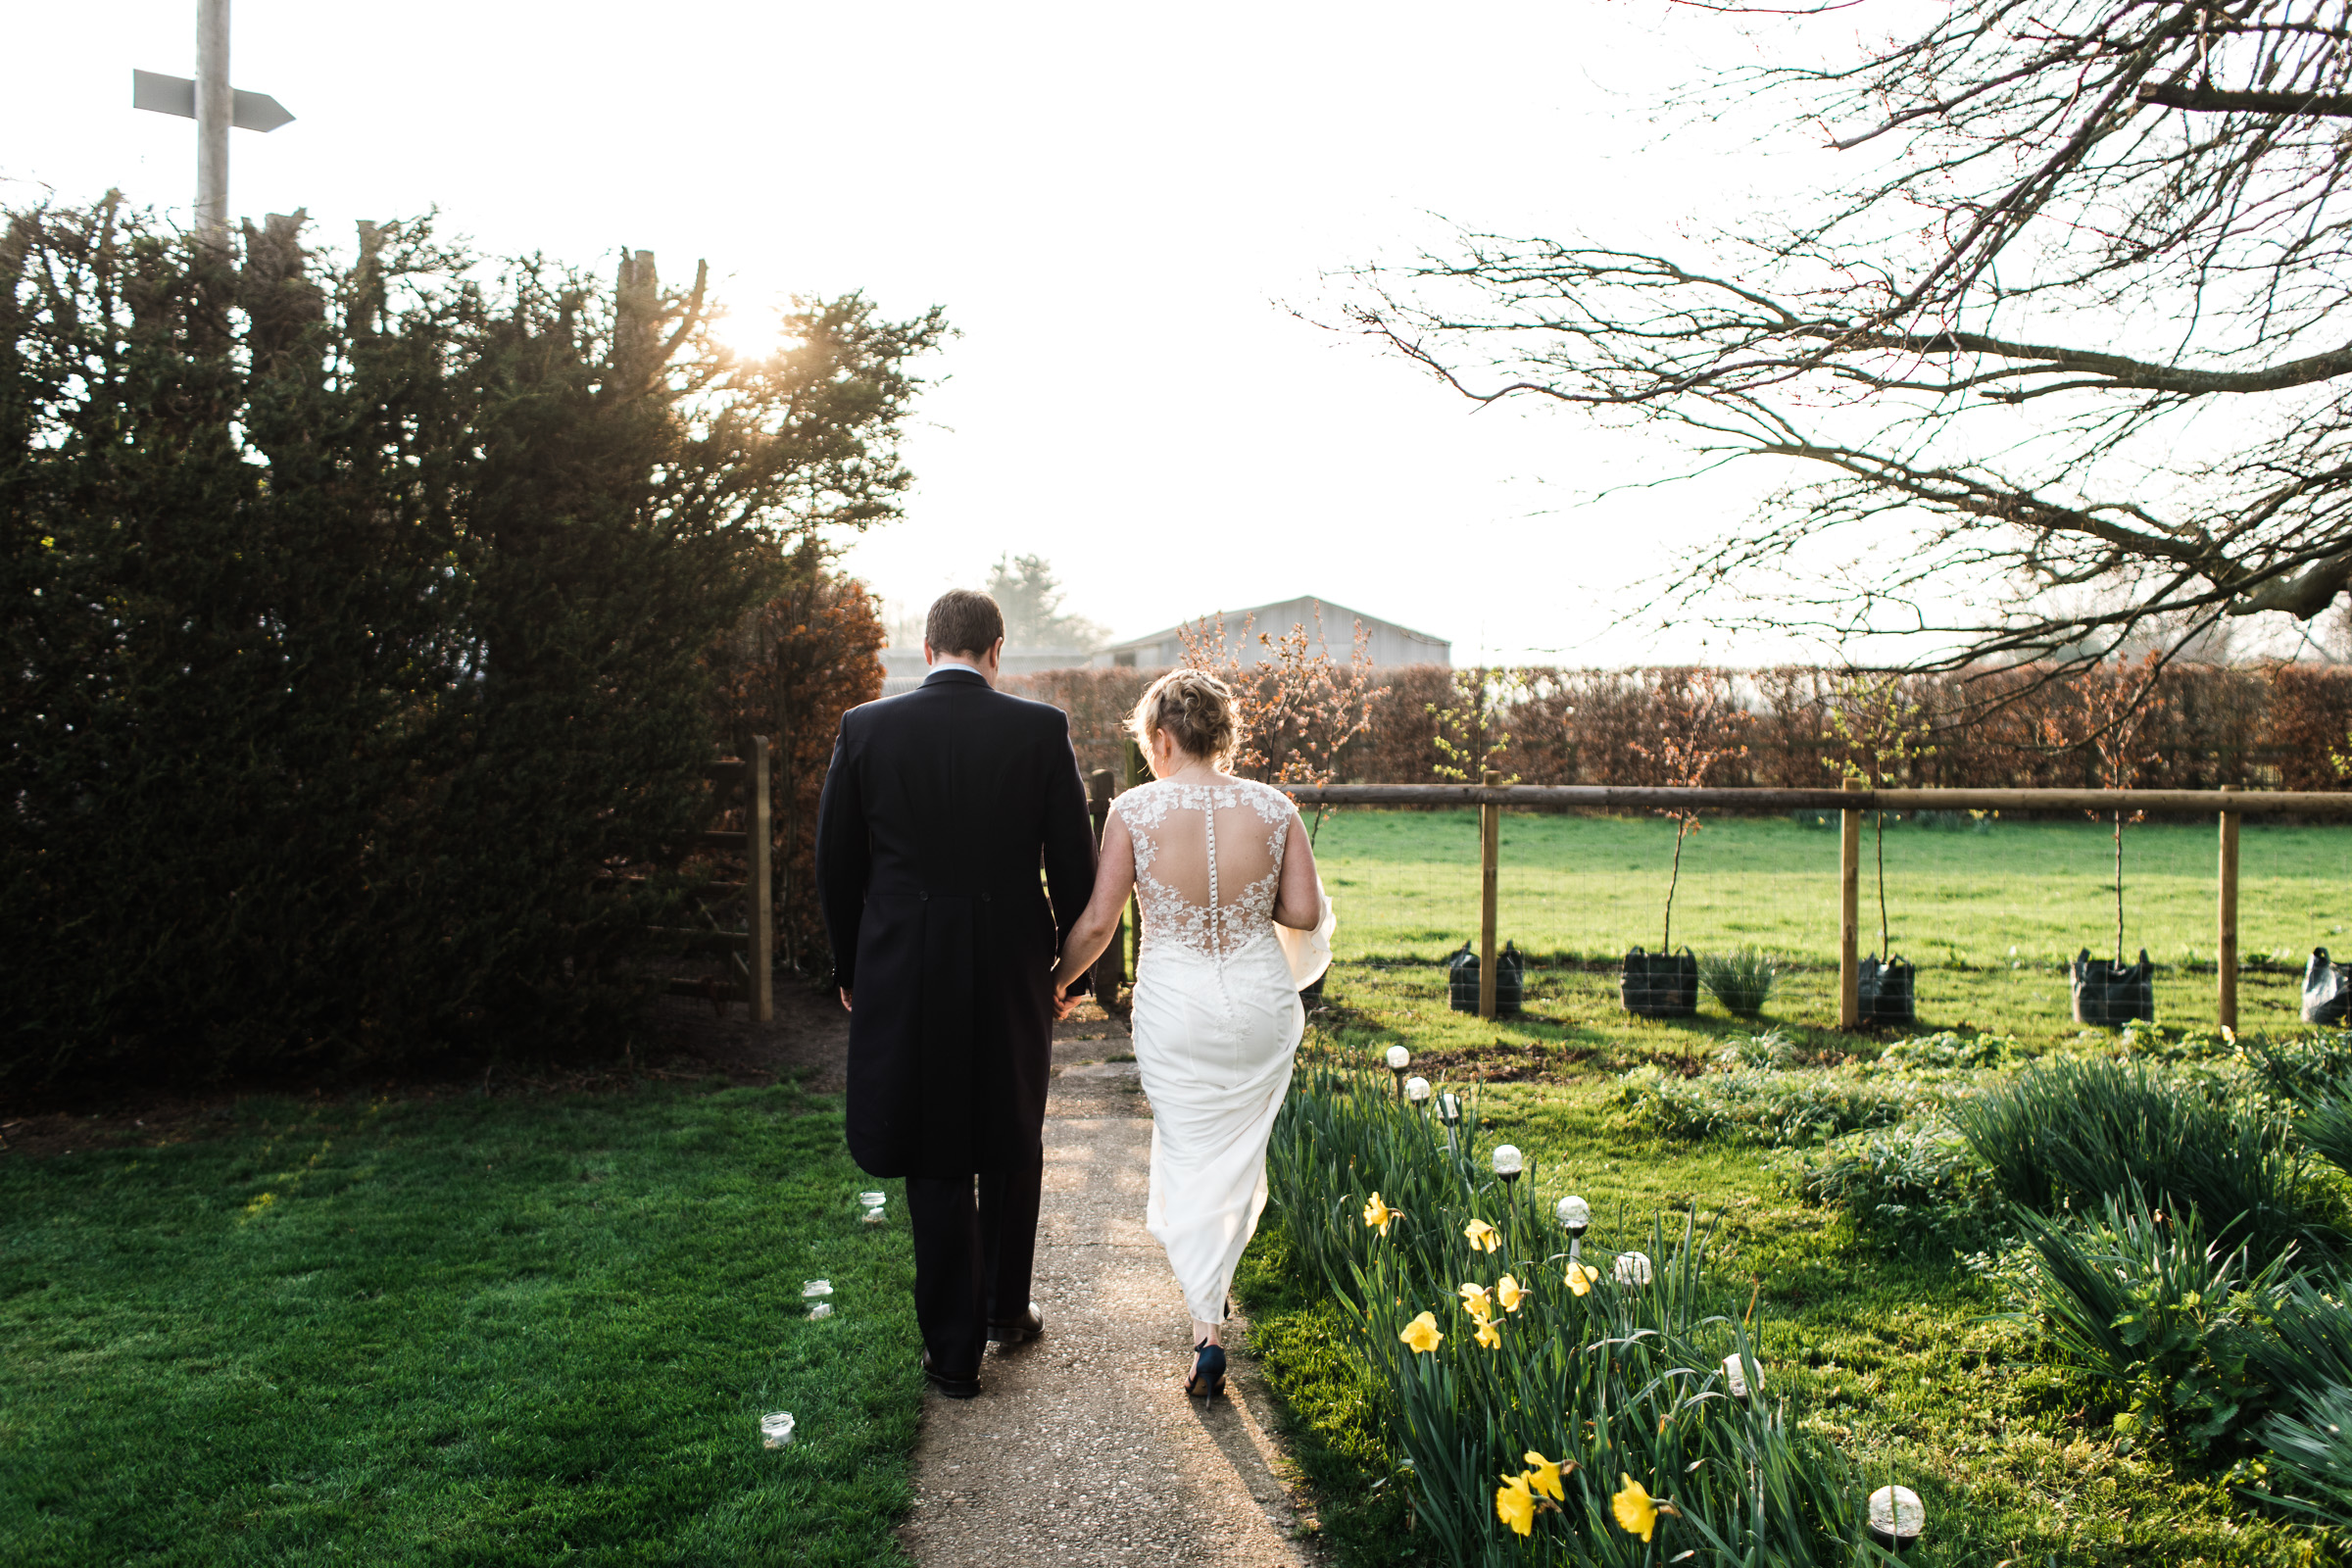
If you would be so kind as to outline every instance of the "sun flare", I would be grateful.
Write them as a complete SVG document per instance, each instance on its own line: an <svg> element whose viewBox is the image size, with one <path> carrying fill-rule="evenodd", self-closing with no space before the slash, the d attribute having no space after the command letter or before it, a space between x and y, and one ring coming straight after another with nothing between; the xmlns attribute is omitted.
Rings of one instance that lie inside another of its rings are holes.
<svg viewBox="0 0 2352 1568"><path fill-rule="evenodd" d="M773 358L782 346L782 326L776 311L765 306L731 310L713 317L710 328L710 338L741 361L758 362Z"/></svg>

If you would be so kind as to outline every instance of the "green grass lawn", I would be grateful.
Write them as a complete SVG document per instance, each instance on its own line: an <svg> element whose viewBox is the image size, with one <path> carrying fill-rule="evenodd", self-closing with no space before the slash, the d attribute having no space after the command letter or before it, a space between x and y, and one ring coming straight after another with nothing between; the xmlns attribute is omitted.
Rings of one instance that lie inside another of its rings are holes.
<svg viewBox="0 0 2352 1568"><path fill-rule="evenodd" d="M908 1500L906 1472L921 1395L908 1285L912 1269L895 1184L875 1184L844 1152L838 1102L802 1097L791 1087L397 1103L249 1102L216 1137L31 1161L0 1155L0 1557L12 1564L459 1563L870 1563L901 1560L891 1530ZM781 1408L800 1424L795 1446L762 1449L758 1418ZM892 1222L860 1224L859 1187L890 1186ZM836 1312L808 1321L803 1280L827 1276Z"/></svg>
<svg viewBox="0 0 2352 1568"><path fill-rule="evenodd" d="M1986 834L1890 823L1885 834L1888 911L1895 947L1918 963L2006 964L2011 947L2040 961L2113 944L2113 845L2107 824L2086 821L1994 822ZM1631 943L1658 946L1675 830L1670 819L1509 812L1502 818L1498 918L1502 934L1529 952L1619 956ZM1344 809L1326 818L1316 838L1317 857L1341 918L1336 951L1341 957L1434 956L1477 934L1479 874L1475 812ZM1804 828L1786 818L1711 818L1685 842L1674 940L1707 953L1746 943L1827 962L1837 957L1838 834ZM2352 826L2248 826L2241 831L2240 953L2286 951L2296 958L2352 925ZM2162 962L2213 957L2217 834L2212 824L2141 823L2125 827L2127 943ZM1864 924L1875 947L1877 916L1872 832L1866 818L1863 839Z"/></svg>
<svg viewBox="0 0 2352 1568"><path fill-rule="evenodd" d="M1625 1121L1612 1069L1701 1054L1736 1028L1727 1019L1683 1026L1610 1017L1605 975L1555 975L1557 1019L1486 1023L1448 1010L1439 970L1348 964L1336 968L1328 988L1335 1004L1309 1045L1356 1060L1401 1041L1433 1081L1467 1088L1483 1076L1487 1138L1522 1147L1537 1190L1548 1201L1573 1190L1592 1202L1598 1246L1636 1245L1655 1213L1693 1209L1714 1232L1713 1268L1730 1313L1756 1304L1761 1358L1805 1426L1829 1439L1865 1477L1904 1479L1928 1499L1936 1533L1914 1558L1923 1564L2255 1565L2313 1563L2309 1536L2257 1518L2215 1477L2137 1451L2114 1431L2100 1395L2036 1356L2024 1332L1993 1320L2004 1304L1998 1293L1952 1256L1893 1256L1839 1217L1806 1205L1783 1188L1780 1154L1747 1146L1657 1140ZM1347 1329L1329 1298L1291 1272L1278 1212L1248 1255L1238 1288L1254 1316L1253 1345L1287 1404L1294 1446L1321 1503L1323 1531L1348 1565L1415 1561L1400 1483L1388 1473L1378 1395L1346 1351ZM1492 1082L1496 1074L1537 1074L1535 1081ZM1823 1044L1848 1037L1806 1033Z"/></svg>
<svg viewBox="0 0 2352 1568"><path fill-rule="evenodd" d="M1921 1020L1931 1027L1968 1022L2034 1037L2072 1031L2063 962L2082 948L2111 953L2114 928L2112 843L2107 825L2083 822L1994 823L1987 834L1891 824L1885 835L1888 911L1894 950L1918 965ZM1658 947L1675 829L1669 819L1512 813L1503 817L1498 904L1500 936L1532 955L1613 960L1634 944ZM1476 813L1345 810L1326 818L1317 837L1318 862L1340 917L1334 953L1346 959L1435 959L1479 932ZM1778 818L1713 819L1686 842L1674 936L1702 954L1754 945L1813 967L1836 964L1838 834ZM2129 955L2144 947L2159 964L2159 1018L2212 1022L2216 834L2211 824L2126 825L2126 906ZM2273 955L2296 967L2317 944L2352 948L2352 826L2253 826L2241 834L2240 956ZM2282 973L2241 979L2241 1026L2252 1031L2292 1025L2299 998ZM1771 1013L1795 1024L1836 1022L1835 974L1799 972L1786 979ZM1546 1015L1615 1037L1628 1022L1601 986L1551 992L1546 1004L1592 991L1592 1008L1551 1007ZM1866 946L1876 951L1876 883L1869 824L1864 827L1863 898ZM1701 1009L1729 1021L1710 1001Z"/></svg>

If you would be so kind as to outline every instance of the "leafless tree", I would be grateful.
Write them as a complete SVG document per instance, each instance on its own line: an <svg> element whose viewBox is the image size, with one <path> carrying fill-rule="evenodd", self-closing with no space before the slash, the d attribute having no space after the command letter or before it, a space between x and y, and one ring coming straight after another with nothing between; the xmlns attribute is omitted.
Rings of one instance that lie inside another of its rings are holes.
<svg viewBox="0 0 2352 1568"><path fill-rule="evenodd" d="M1680 252L1465 232L1451 253L1357 270L1351 320L1475 400L1539 397L1676 432L1701 468L1737 459L1780 460L1800 476L1658 589L1654 611L1859 636L1904 634L1923 667L2044 657L2089 662L2161 626L2173 648L2237 616L2320 617L2352 583L2352 0L1952 0L1914 34L1853 45L1830 64L1792 64L1826 24L1755 4L1705 5L1759 32L1765 65L1712 79L1697 107L1819 130L1842 178L1791 216L1740 215ZM1729 613L1713 607L1768 582L1771 590ZM1868 565L1825 572L1832 553Z"/></svg>
<svg viewBox="0 0 2352 1568"><path fill-rule="evenodd" d="M2041 718L2044 742L2054 750L2089 744L2094 750L2101 787L2117 790L2132 789L2144 766L2163 760L2160 753L2144 749L2143 733L2160 715L2165 703L2157 688L2162 657L2151 651L2134 663L2119 659L2112 662L2081 665L2070 682L2080 699L2081 735L2070 734L2067 722L2055 712ZM2124 963L2125 923L2123 809L2112 812L2115 870L2116 930L2115 964ZM2144 821L2145 811L2133 811L2129 820Z"/></svg>
<svg viewBox="0 0 2352 1568"><path fill-rule="evenodd" d="M1747 731L1751 718L1740 706L1730 678L1720 670L1693 669L1681 681L1660 691L1658 705L1660 735L1655 749L1639 741L1628 742L1628 750L1663 765L1670 785L1684 788L1702 788L1717 762L1745 756L1748 748L1739 737ZM1680 862L1686 837L1699 828L1697 811L1684 808L1660 808L1659 814L1673 817L1677 824L1673 863L1665 906L1661 953L1671 953L1671 909L1679 884Z"/></svg>

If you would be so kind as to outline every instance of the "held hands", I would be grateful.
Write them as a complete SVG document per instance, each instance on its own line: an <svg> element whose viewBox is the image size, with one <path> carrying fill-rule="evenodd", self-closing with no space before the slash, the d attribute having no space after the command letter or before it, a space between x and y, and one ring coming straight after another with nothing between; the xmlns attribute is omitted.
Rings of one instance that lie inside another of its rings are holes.
<svg viewBox="0 0 2352 1568"><path fill-rule="evenodd" d="M1068 994L1071 988L1085 976L1087 969L1083 966L1072 966L1069 954L1066 950L1051 973L1049 982L1053 989L1052 1004L1054 1020L1065 1020L1076 1007L1076 999Z"/></svg>

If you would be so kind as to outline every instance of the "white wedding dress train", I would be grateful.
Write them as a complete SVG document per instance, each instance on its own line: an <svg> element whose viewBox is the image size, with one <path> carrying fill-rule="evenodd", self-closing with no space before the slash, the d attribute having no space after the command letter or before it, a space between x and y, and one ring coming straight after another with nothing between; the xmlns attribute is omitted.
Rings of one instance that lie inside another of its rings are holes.
<svg viewBox="0 0 2352 1568"><path fill-rule="evenodd" d="M1283 940L1272 920L1293 806L1283 793L1255 782L1234 780L1205 785L1155 782L1125 793L1114 804L1133 838L1137 894L1143 913L1143 939L1133 996L1132 1025L1137 1061L1154 1116L1146 1223L1166 1250L1194 1319L1220 1324L1232 1276L1266 1201L1265 1156L1273 1122L1285 1096L1304 1023L1293 959L1318 969L1328 960L1329 904L1320 929Z"/></svg>

